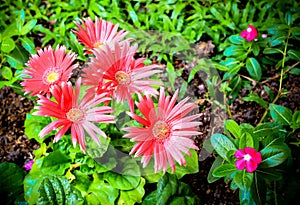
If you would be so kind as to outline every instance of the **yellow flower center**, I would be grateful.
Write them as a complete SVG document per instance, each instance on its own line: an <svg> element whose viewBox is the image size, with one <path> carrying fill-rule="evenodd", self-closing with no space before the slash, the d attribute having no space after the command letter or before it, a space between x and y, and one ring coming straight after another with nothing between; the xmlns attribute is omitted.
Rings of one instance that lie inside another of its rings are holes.
<svg viewBox="0 0 300 205"><path fill-rule="evenodd" d="M245 154L244 156L244 160L247 161L248 161L252 158L251 157L249 154Z"/></svg>
<svg viewBox="0 0 300 205"><path fill-rule="evenodd" d="M153 134L155 138L159 140L163 140L169 137L170 133L170 129L167 123L163 121L157 121L154 125L152 131Z"/></svg>
<svg viewBox="0 0 300 205"><path fill-rule="evenodd" d="M117 71L115 75L115 78L118 83L122 85L128 85L130 82L131 81L130 76L126 73L122 71Z"/></svg>
<svg viewBox="0 0 300 205"><path fill-rule="evenodd" d="M77 108L71 108L66 114L67 119L73 122L79 122L84 118L84 114L83 111Z"/></svg>
<svg viewBox="0 0 300 205"><path fill-rule="evenodd" d="M101 42L97 42L93 45L95 49L96 48L99 48L105 44Z"/></svg>
<svg viewBox="0 0 300 205"><path fill-rule="evenodd" d="M44 83L48 84L52 84L55 83L58 79L59 81L59 75L60 77L59 73L54 70L49 70L45 72L43 76L44 82Z"/></svg>

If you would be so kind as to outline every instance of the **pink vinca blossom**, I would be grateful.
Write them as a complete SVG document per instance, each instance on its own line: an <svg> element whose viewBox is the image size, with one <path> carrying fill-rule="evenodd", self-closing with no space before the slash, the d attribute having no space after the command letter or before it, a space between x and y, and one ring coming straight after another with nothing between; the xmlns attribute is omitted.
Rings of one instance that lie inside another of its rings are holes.
<svg viewBox="0 0 300 205"><path fill-rule="evenodd" d="M245 167L247 172L253 172L257 169L258 165L258 164L262 162L262 158L260 152L257 152L254 148L246 147L244 150L240 149L235 152L235 158L237 158L236 164L236 168L240 170L243 170Z"/></svg>
<svg viewBox="0 0 300 205"><path fill-rule="evenodd" d="M249 42L254 40L258 35L257 29L253 26L250 24L247 29L242 31L241 33L241 37L246 39L248 42L249 40Z"/></svg>
<svg viewBox="0 0 300 205"><path fill-rule="evenodd" d="M27 64L28 68L25 68L24 74L29 76L29 78L24 78L24 81L20 84L23 86L26 93L31 93L32 97L38 94L44 94L49 93L49 89L51 85L57 85L63 82L67 82L72 74L72 70L79 66L76 64L71 65L77 56L73 53L66 53L66 50L65 46L57 46L55 50L53 50L50 45L49 47L44 49L45 50L39 49L38 54L32 55Z"/></svg>
<svg viewBox="0 0 300 205"><path fill-rule="evenodd" d="M201 133L197 131L197 127L203 123L194 121L192 121L199 117L199 114L187 116L192 110L196 108L196 104L188 102L189 98L185 98L175 105L178 95L178 89L174 94L172 98L169 96L165 97L163 88L161 88L158 103L158 107L156 110L152 99L148 96L140 97L140 102L136 105L144 117L143 118L133 113L128 113L131 117L144 126L145 127L127 127L123 129L128 132L124 137L131 138L131 141L137 141L130 153L131 154L135 153L135 157L142 156L142 161L144 168L148 163L154 154L154 167L156 172L162 169L165 172L169 164L173 172L175 172L175 164L174 159L181 165L186 165L186 161L183 154L191 155L189 149L193 149L197 150L198 148L190 137Z"/></svg>
<svg viewBox="0 0 300 205"><path fill-rule="evenodd" d="M152 65L146 66L143 64L144 58L139 58L135 60L133 57L137 49L137 45L130 47L129 42L125 42L122 47L117 43L115 43L115 49L113 52L109 46L105 46L103 50L95 49L94 52L95 56L88 65L88 67L83 70L83 84L92 87L90 91L99 93L106 92L113 96L113 98L120 102L128 101L131 112L134 108L134 103L132 97L134 93L140 94L142 93L152 95L158 95L158 91L150 85L161 85L158 81L147 79L154 74L161 72L157 67L156 65Z"/></svg>
<svg viewBox="0 0 300 205"><path fill-rule="evenodd" d="M60 84L62 86L55 85L50 88L51 93L56 101L54 102L43 96L39 95L39 99L38 102L40 106L37 107L38 111L33 114L44 116L50 116L58 119L54 121L41 130L38 137L43 137L53 130L60 129L55 135L54 142L57 142L66 133L69 128L71 128L71 136L74 147L76 146L76 142L78 142L80 147L84 153L86 149L85 144L85 131L89 134L96 143L100 146L98 135L99 134L104 137L107 137L105 133L96 126L93 122L108 123L114 123L114 117L106 114L113 112L112 108L107 106L97 106L100 104L111 99L103 96L106 94L96 95L85 94L79 102L81 78L79 78L76 83L75 89L72 88L72 84L69 82Z"/></svg>
<svg viewBox="0 0 300 205"><path fill-rule="evenodd" d="M112 22L106 22L105 20L99 19L95 16L95 22L94 22L89 18L80 21L82 25L81 25L77 22L74 23L78 26L78 30L73 32L78 36L80 42L85 45L85 46L88 50L88 52L86 53L92 54L91 50L95 48L101 48L105 45L109 45L112 49L113 48L114 42L118 42L123 43L122 39L129 33L124 30L118 31L119 24L114 25Z"/></svg>
<svg viewBox="0 0 300 205"><path fill-rule="evenodd" d="M34 162L34 160L31 160L25 164L24 167L26 171L30 171L32 168L32 166Z"/></svg>

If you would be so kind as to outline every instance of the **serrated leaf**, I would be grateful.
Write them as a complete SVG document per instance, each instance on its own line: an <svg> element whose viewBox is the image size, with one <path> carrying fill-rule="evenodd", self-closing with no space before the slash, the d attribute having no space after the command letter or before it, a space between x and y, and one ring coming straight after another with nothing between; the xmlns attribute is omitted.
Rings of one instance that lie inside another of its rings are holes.
<svg viewBox="0 0 300 205"><path fill-rule="evenodd" d="M227 136L217 133L215 134L213 134L211 138L211 142L216 151L222 158L227 160L228 161L229 161L227 157L227 153L230 151L236 151L237 149L235 145Z"/></svg>
<svg viewBox="0 0 300 205"><path fill-rule="evenodd" d="M280 122L284 125L290 125L292 117L292 111L290 109L283 106L274 104L269 104L270 114L272 118L275 122Z"/></svg>
<svg viewBox="0 0 300 205"><path fill-rule="evenodd" d="M140 171L138 166L135 161L126 156L122 158L121 158L117 167L111 171L109 172L105 172L103 178L107 181L108 181L111 186L118 189L123 190L128 190L133 189L139 185L141 177L140 176Z"/></svg>
<svg viewBox="0 0 300 205"><path fill-rule="evenodd" d="M142 201L143 195L144 197L145 191L144 186L146 182L144 178L141 178L141 180L138 186L134 189L125 191L123 190L120 191L120 196L118 200L118 205L125 205L123 204L133 205L137 203L141 203Z"/></svg>
<svg viewBox="0 0 300 205"><path fill-rule="evenodd" d="M43 172L50 174L55 174L62 175L64 174L66 169L70 167L70 157L65 154L59 150L55 150L57 151L52 152L44 158L41 169L42 167Z"/></svg>
<svg viewBox="0 0 300 205"><path fill-rule="evenodd" d="M262 75L262 71L260 65L256 59L254 58L248 58L246 62L246 67L249 74L254 80L259 81L260 81Z"/></svg>
<svg viewBox="0 0 300 205"><path fill-rule="evenodd" d="M226 120L225 123L225 127L235 138L239 138L241 136L242 132L242 131L238 124L233 120Z"/></svg>
<svg viewBox="0 0 300 205"><path fill-rule="evenodd" d="M284 162L290 154L290 150L288 146L284 145L272 145L266 147L260 151L263 160L262 161L260 165L259 163L259 168L269 168L274 167Z"/></svg>
<svg viewBox="0 0 300 205"><path fill-rule="evenodd" d="M236 169L235 165L231 164L224 164L222 165L221 165L215 169L212 173L213 176L216 177L223 177L228 176L237 171L237 167Z"/></svg>
<svg viewBox="0 0 300 205"><path fill-rule="evenodd" d="M3 40L1 44L1 51L6 52L4 53L9 53L13 50L15 49L15 43L13 39L11 38L7 38Z"/></svg>

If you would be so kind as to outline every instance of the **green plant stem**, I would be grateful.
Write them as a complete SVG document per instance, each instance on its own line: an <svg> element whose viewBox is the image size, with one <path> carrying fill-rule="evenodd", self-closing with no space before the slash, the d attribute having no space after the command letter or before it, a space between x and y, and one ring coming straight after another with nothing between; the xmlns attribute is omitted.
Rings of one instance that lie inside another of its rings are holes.
<svg viewBox="0 0 300 205"><path fill-rule="evenodd" d="M286 42L285 47L283 54L283 57L281 70L279 83L279 87L278 92L276 96L272 102L272 104L276 103L279 98L281 97L282 93L282 87L283 77L286 72L284 72L285 60L287 52L288 42L290 35L290 29L289 29ZM259 120L259 124L262 123L266 116L267 116L269 109L266 109L260 121Z"/></svg>

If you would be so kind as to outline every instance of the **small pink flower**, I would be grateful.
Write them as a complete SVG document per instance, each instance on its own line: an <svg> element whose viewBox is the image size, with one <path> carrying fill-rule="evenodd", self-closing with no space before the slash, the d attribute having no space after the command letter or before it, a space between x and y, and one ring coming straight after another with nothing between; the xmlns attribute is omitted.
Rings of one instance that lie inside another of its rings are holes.
<svg viewBox="0 0 300 205"><path fill-rule="evenodd" d="M258 165L258 164L262 162L262 158L260 152L258 152L253 148L246 147L244 150L240 149L235 152L235 158L237 158L236 164L236 168L240 170L242 170L246 167L247 172L253 172L257 169Z"/></svg>
<svg viewBox="0 0 300 205"><path fill-rule="evenodd" d="M74 23L78 26L78 30L73 32L78 36L80 42L85 45L88 50L88 52L86 53L92 54L91 50L95 48L101 48L105 45L109 45L112 49L113 48L114 42L119 42L121 43L123 38L129 33L124 30L118 31L119 24L113 25L113 23L111 22L107 22L103 20L96 17L95 18L95 22L92 21L91 18L88 18L80 21L82 25L81 25L77 22Z"/></svg>
<svg viewBox="0 0 300 205"><path fill-rule="evenodd" d="M163 88L160 89L160 95L158 101L158 108L155 110L153 99L146 95L143 99L140 95L139 103L137 103L137 107L144 117L143 118L133 113L127 113L139 123L145 127L128 127L124 128L124 131L129 132L123 136L132 140L130 141L137 141L130 153L131 154L135 153L135 157L143 156L141 161L144 167L148 164L154 154L154 167L156 172L162 169L165 172L169 164L173 172L175 171L175 166L174 159L181 165L186 165L186 161L183 154L191 155L189 149L193 149L198 150L198 148L190 137L194 135L200 135L196 127L203 123L194 120L200 116L198 115L192 115L186 116L197 106L193 103L188 103L189 98L185 98L175 105L178 95L178 89L174 94L172 98L169 96L165 97Z"/></svg>
<svg viewBox="0 0 300 205"><path fill-rule="evenodd" d="M94 51L95 56L88 65L90 65L83 70L83 84L92 87L90 91L99 93L106 92L113 96L113 98L120 102L128 101L131 112L134 108L134 103L132 98L132 94L140 94L142 93L152 95L157 95L159 92L150 85L160 85L160 83L154 80L146 79L155 74L161 72L161 70L155 69L158 66L154 65L145 66L143 63L144 58L139 58L135 60L134 57L137 47L137 45L130 47L129 42L125 41L122 47L116 42L114 52L109 46L105 46L102 50L96 49Z"/></svg>
<svg viewBox="0 0 300 205"><path fill-rule="evenodd" d="M24 74L29 76L31 78L24 78L24 80L21 84L24 88L25 92L28 93L32 92L30 96L34 96L38 94L44 94L49 93L50 86L55 84L57 85L63 82L67 82L72 74L72 70L78 66L77 64L71 65L76 57L75 53L66 53L66 49L65 46L57 46L55 50L53 50L50 45L48 48L38 50L38 54L32 55L27 64L26 65L30 68L25 68Z"/></svg>
<svg viewBox="0 0 300 205"><path fill-rule="evenodd" d="M32 168L32 166L34 162L34 160L31 160L25 164L24 167L26 171L30 171Z"/></svg>
<svg viewBox="0 0 300 205"><path fill-rule="evenodd" d="M241 33L241 37L246 39L246 40L250 42L251 41L255 39L258 35L257 29L253 26L250 24L247 29L242 31Z"/></svg>
<svg viewBox="0 0 300 205"><path fill-rule="evenodd" d="M54 142L57 142L71 127L71 135L74 148L78 142L82 151L85 152L86 149L85 144L85 132L90 135L95 142L100 146L100 142L97 134L107 138L105 133L95 125L92 122L109 123L114 123L114 117L106 114L113 112L112 108L107 106L97 106L102 103L111 99L105 96L105 93L100 95L93 96L95 95L86 94L82 97L81 101L79 100L81 79L79 78L76 83L75 89L72 88L72 84L69 82L60 84L62 86L55 85L50 88L50 91L54 98L55 102L43 96L39 95L39 99L38 102L40 106L37 107L38 110L34 114L42 116L50 116L58 119L54 121L41 130L38 137L43 137L53 130L60 129L55 135Z"/></svg>

